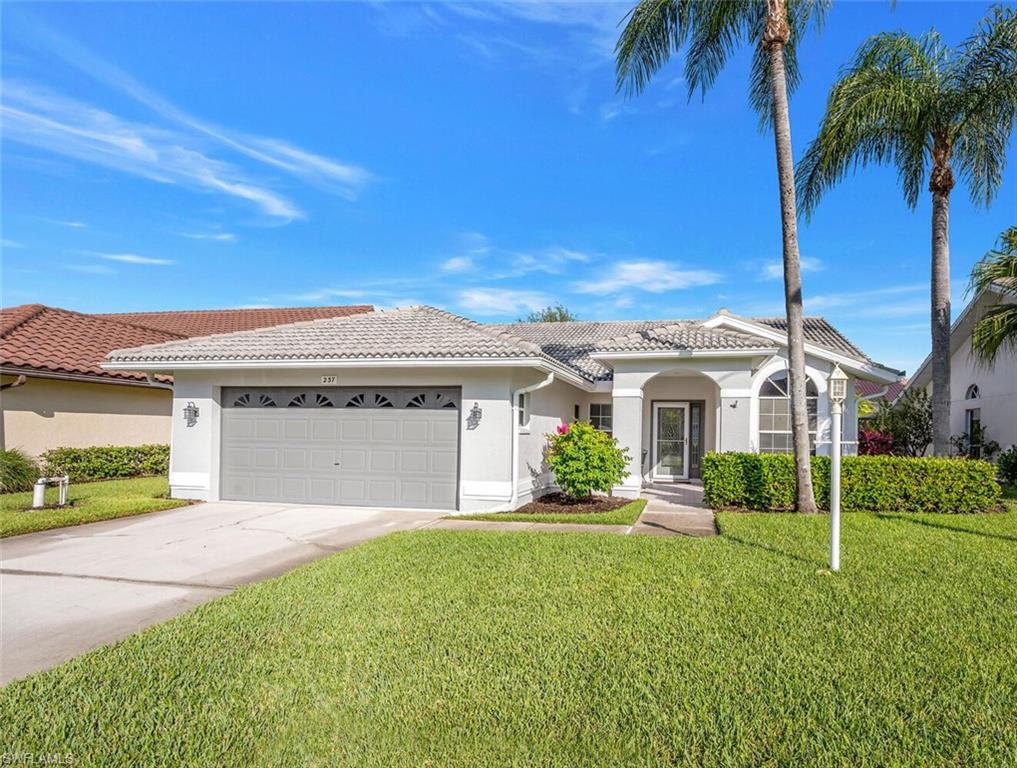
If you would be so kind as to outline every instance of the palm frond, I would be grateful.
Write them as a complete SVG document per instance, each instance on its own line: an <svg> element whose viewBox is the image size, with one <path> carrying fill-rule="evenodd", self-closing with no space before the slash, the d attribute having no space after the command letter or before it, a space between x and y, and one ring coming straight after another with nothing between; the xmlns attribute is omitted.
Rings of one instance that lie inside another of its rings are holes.
<svg viewBox="0 0 1017 768"><path fill-rule="evenodd" d="M972 202L989 205L1002 182L1007 148L1017 114L1017 12L997 5L982 22L974 35L966 40L951 69L948 109L953 114L952 133L957 167L967 183Z"/></svg>
<svg viewBox="0 0 1017 768"><path fill-rule="evenodd" d="M759 0L732 0L728 2L699 2L694 4L689 45L685 57L685 73L690 99L697 91L704 97L725 65L729 56L741 45L750 39L752 31L762 31L760 19L765 19L766 3Z"/></svg>
<svg viewBox="0 0 1017 768"><path fill-rule="evenodd" d="M819 133L798 165L797 188L800 211L807 217L811 216L823 194L851 171L871 163L896 163L900 181L909 205L916 206L926 168L930 141L943 92L942 75L943 47L935 32L916 39L900 32L876 35L862 45L831 91Z"/></svg>
<svg viewBox="0 0 1017 768"><path fill-rule="evenodd" d="M642 92L652 78L684 44L690 31L690 16L695 4L694 0L642 0L627 14L624 27L615 48L616 62L616 87L630 95L636 95Z"/></svg>
<svg viewBox="0 0 1017 768"><path fill-rule="evenodd" d="M969 290L977 295L992 288L992 295L1003 296L985 311L973 328L972 335L972 349L976 357L981 363L991 365L1000 350L1008 348L1017 353L1017 227L1010 227L999 237L999 249L991 251L976 264L972 272Z"/></svg>

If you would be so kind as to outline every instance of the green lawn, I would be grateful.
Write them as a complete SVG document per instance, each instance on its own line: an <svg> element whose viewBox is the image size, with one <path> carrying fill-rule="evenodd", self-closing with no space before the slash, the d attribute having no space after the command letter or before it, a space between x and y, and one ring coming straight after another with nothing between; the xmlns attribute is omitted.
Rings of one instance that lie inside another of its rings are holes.
<svg viewBox="0 0 1017 768"><path fill-rule="evenodd" d="M72 753L77 765L412 766L995 766L1014 765L1017 743L1017 514L917 516L848 514L843 519L843 572L826 575L827 517L733 513L720 515L721 536L707 539L572 534L429 531L396 534L310 564L273 581L252 585L131 638L0 690L1 753Z"/></svg>
<svg viewBox="0 0 1017 768"><path fill-rule="evenodd" d="M166 477L147 477L89 483L71 483L68 498L74 504L64 508L31 510L32 492L0 495L0 538L31 532L133 515L185 505L188 501L166 498L168 487ZM58 499L57 488L49 488L46 493L46 502L55 504Z"/></svg>
<svg viewBox="0 0 1017 768"><path fill-rule="evenodd" d="M617 509L607 512L594 513L558 514L554 513L530 514L517 512L483 513L468 515L457 515L453 519L466 520L483 520L505 522L558 523L570 523L608 525L633 525L647 503L645 499L637 499Z"/></svg>

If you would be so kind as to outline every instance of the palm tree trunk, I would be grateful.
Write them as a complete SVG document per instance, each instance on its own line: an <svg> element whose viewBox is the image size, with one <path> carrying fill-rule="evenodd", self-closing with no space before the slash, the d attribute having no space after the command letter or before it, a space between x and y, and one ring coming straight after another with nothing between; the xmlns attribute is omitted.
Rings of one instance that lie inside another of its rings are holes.
<svg viewBox="0 0 1017 768"><path fill-rule="evenodd" d="M801 274L798 244L794 171L784 55L784 48L790 36L784 0L768 0L769 14L761 43L768 52L773 100L773 120L780 199L783 242L783 263L789 359L790 393L792 416L792 433L796 473L796 511L804 513L817 512L811 476L811 453L807 407Z"/></svg>
<svg viewBox="0 0 1017 768"><path fill-rule="evenodd" d="M950 149L933 145L933 168L930 177L930 190L932 194L931 322L932 407L933 411L933 452L935 456L950 456L951 359L950 348L951 323L949 233L949 195L954 183L949 162Z"/></svg>

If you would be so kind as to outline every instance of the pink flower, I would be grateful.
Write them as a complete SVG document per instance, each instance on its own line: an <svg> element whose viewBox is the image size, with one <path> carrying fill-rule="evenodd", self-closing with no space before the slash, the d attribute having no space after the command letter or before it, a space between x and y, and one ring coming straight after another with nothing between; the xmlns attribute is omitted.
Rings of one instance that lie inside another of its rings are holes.
<svg viewBox="0 0 1017 768"><path fill-rule="evenodd" d="M557 434L564 435L568 433L569 427L568 423L561 423L557 428Z"/></svg>

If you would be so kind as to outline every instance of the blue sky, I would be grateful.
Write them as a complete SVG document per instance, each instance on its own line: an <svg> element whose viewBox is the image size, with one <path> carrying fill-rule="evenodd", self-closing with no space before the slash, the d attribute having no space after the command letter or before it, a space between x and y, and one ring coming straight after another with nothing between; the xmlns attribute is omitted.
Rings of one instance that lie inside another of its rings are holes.
<svg viewBox="0 0 1017 768"><path fill-rule="evenodd" d="M747 56L736 57L704 100L688 101L676 59L637 100L615 94L611 51L626 4L467 3L4 4L3 8L2 303L39 302L84 311L371 303L385 307L427 302L485 321L510 319L557 300L587 319L706 317L721 306L747 315L782 315L779 224L772 140L747 107ZM868 169L831 192L801 234L807 312L826 315L875 358L912 371L928 351L929 201L909 211L890 169ZM938 28L950 43L962 40L989 6L981 3L836 3L821 34L802 41L804 83L792 101L793 137L799 154L814 134L835 73L867 35L881 30ZM1011 163L996 204L988 211L972 206L962 185L954 193L951 220L955 313L961 309L968 271L1017 214L1017 173Z"/></svg>

